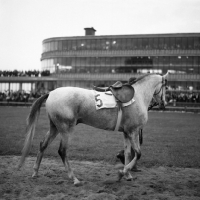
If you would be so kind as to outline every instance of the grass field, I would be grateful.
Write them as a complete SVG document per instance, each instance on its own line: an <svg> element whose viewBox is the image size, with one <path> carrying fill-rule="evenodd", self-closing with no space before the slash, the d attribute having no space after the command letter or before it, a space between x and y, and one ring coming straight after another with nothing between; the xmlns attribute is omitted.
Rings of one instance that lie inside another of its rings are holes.
<svg viewBox="0 0 200 200"><path fill-rule="evenodd" d="M138 164L148 167L155 166L166 166L185 167L200 168L200 114L167 112L149 112L149 120L147 125L144 130L144 143L141 148L142 152L142 156ZM116 161L116 153L123 148L123 137L122 133L105 131L82 125L78 125L75 130L75 133L71 136L69 154L71 160L106 161L104 162L115 163ZM25 129L26 119L30 108L20 107L0 107L0 155L19 155L23 146L25 135ZM36 131L35 137L33 141L33 147L30 154L36 156L39 146L40 141L42 140L48 129L48 122L45 109L42 108ZM59 135L48 148L44 156L55 156L60 159L57 153L59 145Z"/></svg>

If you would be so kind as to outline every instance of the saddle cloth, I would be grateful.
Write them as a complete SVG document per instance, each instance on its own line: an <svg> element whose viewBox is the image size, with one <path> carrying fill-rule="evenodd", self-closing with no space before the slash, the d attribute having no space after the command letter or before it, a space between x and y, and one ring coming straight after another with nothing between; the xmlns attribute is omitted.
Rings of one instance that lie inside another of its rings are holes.
<svg viewBox="0 0 200 200"><path fill-rule="evenodd" d="M94 93L96 109L97 110L104 108L113 108L118 107L118 105L115 97L112 93L111 91L101 92L95 91L94 89ZM125 107L132 104L135 100L132 98L129 102L125 103L121 103L122 107Z"/></svg>

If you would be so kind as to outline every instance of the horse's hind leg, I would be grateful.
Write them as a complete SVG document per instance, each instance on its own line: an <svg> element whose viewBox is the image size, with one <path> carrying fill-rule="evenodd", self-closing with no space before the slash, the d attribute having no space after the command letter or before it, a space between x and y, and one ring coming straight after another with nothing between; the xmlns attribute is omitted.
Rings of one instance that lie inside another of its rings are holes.
<svg viewBox="0 0 200 200"><path fill-rule="evenodd" d="M44 140L40 143L40 147L39 152L38 152L36 161L33 168L34 170L32 177L33 177L37 176L40 165L44 152L47 147L55 138L58 134L58 132L56 128L56 127L50 119L50 129L45 136Z"/></svg>
<svg viewBox="0 0 200 200"><path fill-rule="evenodd" d="M64 166L66 170L67 172L68 170L68 175L70 179L73 179L74 183L74 185L78 186L78 185L82 184L81 183L75 176L68 160L67 154L68 146L68 133L63 133L62 135L61 133L62 140L61 138L60 146L58 152L63 162Z"/></svg>

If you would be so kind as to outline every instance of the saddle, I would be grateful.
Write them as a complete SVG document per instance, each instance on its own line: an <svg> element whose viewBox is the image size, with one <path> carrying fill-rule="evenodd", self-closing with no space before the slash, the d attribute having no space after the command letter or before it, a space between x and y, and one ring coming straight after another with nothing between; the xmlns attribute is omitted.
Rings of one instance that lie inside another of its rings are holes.
<svg viewBox="0 0 200 200"><path fill-rule="evenodd" d="M134 95L135 92L133 86L132 88L131 84L127 83L123 84L122 82L118 81L112 85L108 87L101 87L93 86L93 89L97 91L102 92L111 91L112 93L115 97L120 103L126 103L133 99Z"/></svg>

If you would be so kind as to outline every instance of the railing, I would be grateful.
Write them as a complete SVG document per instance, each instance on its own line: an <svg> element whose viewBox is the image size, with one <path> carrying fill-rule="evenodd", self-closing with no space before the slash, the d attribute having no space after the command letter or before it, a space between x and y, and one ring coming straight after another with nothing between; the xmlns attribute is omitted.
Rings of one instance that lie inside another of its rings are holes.
<svg viewBox="0 0 200 200"><path fill-rule="evenodd" d="M169 81L200 81L200 74L170 74L169 79Z"/></svg>
<svg viewBox="0 0 200 200"><path fill-rule="evenodd" d="M101 73L103 74L97 73L99 74L81 73L64 73L60 74L55 74L52 76L59 78L59 79L76 80L119 80L126 81L130 78L132 77L136 77L136 78L142 75L143 74L133 73L111 73L107 74ZM168 81L200 81L200 74L170 74Z"/></svg>
<svg viewBox="0 0 200 200"><path fill-rule="evenodd" d="M0 82L18 82L16 83L21 82L36 82L40 81L38 82L45 81L55 81L58 79L53 76L43 77L24 77L18 76L20 77L0 77Z"/></svg>
<svg viewBox="0 0 200 200"><path fill-rule="evenodd" d="M179 107L199 107L200 109L200 103L192 102L176 102L176 106Z"/></svg>
<svg viewBox="0 0 200 200"><path fill-rule="evenodd" d="M42 54L42 59L57 57L66 57L85 56L103 56L107 57L114 56L156 56L169 55L173 56L175 55L180 56L178 55L185 56L191 55L194 56L199 56L200 54L200 50L160 50L156 49L158 50L85 50L79 51L81 50L73 51L58 51L46 52Z"/></svg>
<svg viewBox="0 0 200 200"><path fill-rule="evenodd" d="M132 73L126 74L108 74L103 74L105 73L99 74L100 73L96 74L84 73L69 74L65 73L67 74L54 74L54 76L58 78L60 81L60 79L67 80L84 80L89 81L94 80L98 81L99 80L108 80L106 81L115 80L128 81L128 79L132 77L136 77L136 78L140 76L140 74L130 74Z"/></svg>
<svg viewBox="0 0 200 200"><path fill-rule="evenodd" d="M30 107L32 104L32 102L14 102L0 101L0 106L17 106L26 107Z"/></svg>
<svg viewBox="0 0 200 200"><path fill-rule="evenodd" d="M0 77L0 82L34 82L49 81L53 81L65 80L90 80L119 80L126 81L131 77L136 77L136 78L142 75L143 74L133 73L101 73L96 73L98 74L92 73L59 73L57 74L51 74L51 76L45 77ZM200 81L200 74L170 74L168 82L169 81Z"/></svg>

